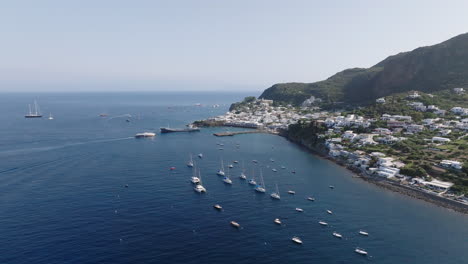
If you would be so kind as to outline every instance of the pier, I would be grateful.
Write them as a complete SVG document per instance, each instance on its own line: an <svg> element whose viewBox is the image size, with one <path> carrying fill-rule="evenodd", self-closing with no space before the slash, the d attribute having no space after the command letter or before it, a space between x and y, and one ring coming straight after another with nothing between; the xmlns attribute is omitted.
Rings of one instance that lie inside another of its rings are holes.
<svg viewBox="0 0 468 264"><path fill-rule="evenodd" d="M242 134L246 134L261 133L274 133L266 130L249 130L247 131L235 131L231 132L229 131L225 132L215 133L213 135L218 137L231 136Z"/></svg>

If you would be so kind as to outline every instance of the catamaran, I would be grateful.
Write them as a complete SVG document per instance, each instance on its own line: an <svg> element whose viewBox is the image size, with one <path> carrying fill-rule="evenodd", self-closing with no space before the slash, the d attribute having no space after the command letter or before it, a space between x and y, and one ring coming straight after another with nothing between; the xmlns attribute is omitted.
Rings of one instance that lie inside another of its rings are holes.
<svg viewBox="0 0 468 264"><path fill-rule="evenodd" d="M192 154L190 154L190 158L188 162L187 163L188 168L189 167L193 167L194 165L193 159L192 158Z"/></svg>
<svg viewBox="0 0 468 264"><path fill-rule="evenodd" d="M36 100L34 100L33 108L32 109L31 104L27 105L29 106L29 113L25 115L25 118L42 118L42 113L41 115L40 110Z"/></svg>
<svg viewBox="0 0 468 264"><path fill-rule="evenodd" d="M270 196L274 199L280 200L281 198L279 192L278 186L276 183L276 192L271 193L271 194Z"/></svg>
<svg viewBox="0 0 468 264"><path fill-rule="evenodd" d="M221 176L225 176L224 167L223 160L221 160L221 166L217 173L217 175Z"/></svg>
<svg viewBox="0 0 468 264"><path fill-rule="evenodd" d="M260 193L264 193L266 192L263 176L262 171L261 169L260 175L261 181L261 185L259 185L257 184L255 188L255 191Z"/></svg>

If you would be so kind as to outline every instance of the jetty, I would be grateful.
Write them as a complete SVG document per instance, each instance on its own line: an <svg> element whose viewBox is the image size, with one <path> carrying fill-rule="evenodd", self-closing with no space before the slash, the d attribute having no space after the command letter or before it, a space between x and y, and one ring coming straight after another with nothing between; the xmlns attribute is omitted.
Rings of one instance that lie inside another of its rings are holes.
<svg viewBox="0 0 468 264"><path fill-rule="evenodd" d="M242 134L246 134L261 133L273 133L273 132L266 130L249 130L245 131L231 131L215 133L213 135L218 137L231 136Z"/></svg>

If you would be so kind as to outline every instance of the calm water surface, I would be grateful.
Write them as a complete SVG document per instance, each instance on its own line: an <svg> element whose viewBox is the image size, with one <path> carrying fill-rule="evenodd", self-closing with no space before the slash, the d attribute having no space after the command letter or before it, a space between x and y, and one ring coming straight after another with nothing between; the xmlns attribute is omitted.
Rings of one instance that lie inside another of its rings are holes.
<svg viewBox="0 0 468 264"><path fill-rule="evenodd" d="M221 128L203 129L201 133L160 134L154 139L135 140L133 134L145 131L156 131L162 126L180 127L191 121L221 114L227 111L229 103L239 100L247 94L122 93L118 94L0 94L0 263L253 263L468 263L468 220L467 216L383 190L354 178L344 169L307 153L295 145L278 136L254 134L223 138L215 138L211 133L225 130ZM274 201L266 194L258 194L245 182L239 179L243 160L248 175L262 167L268 194L278 184L282 197L281 201ZM204 153L204 159L195 158L201 170L204 185L209 192L202 195L195 193L189 181L191 170L185 166L190 153ZM56 119L27 119L23 117L35 95L45 115L52 113ZM216 173L222 159L228 164L235 160L241 161L231 171L233 185L228 187ZM357 255L353 249L358 246L370 252L368 258ZM290 237L299 235L305 243L301 246L292 243ZM243 228L237 231L228 224L232 220L239 222ZM224 211L218 212L211 207L216 203L222 204ZM369 231L370 237L357 235L360 228ZM333 230L345 236L342 240L332 237ZM274 225L273 220L278 217L283 220L283 226ZM316 202L306 201L306 196L315 196ZM330 224L326 228L317 223L322 220ZM304 213L295 212L296 207L304 208ZM109 113L107 118L97 117L101 113ZM218 143L224 143L224 150L218 150ZM296 195L286 194L289 189L296 191ZM220 108L211 108L212 104L221 104ZM333 210L333 215L327 215L326 209ZM252 163L253 159L259 160L258 166ZM132 117L126 122L129 113Z"/></svg>

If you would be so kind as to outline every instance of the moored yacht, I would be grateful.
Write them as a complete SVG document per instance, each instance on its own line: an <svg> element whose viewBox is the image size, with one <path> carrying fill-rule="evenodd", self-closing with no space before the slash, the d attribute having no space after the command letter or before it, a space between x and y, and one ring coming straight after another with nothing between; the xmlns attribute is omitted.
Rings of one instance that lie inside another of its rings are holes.
<svg viewBox="0 0 468 264"><path fill-rule="evenodd" d="M199 153L198 156L199 158L203 158L203 154L201 153Z"/></svg>
<svg viewBox="0 0 468 264"><path fill-rule="evenodd" d="M232 180L230 178L230 170L228 167L228 172L227 176L224 177L223 180L224 183L232 185Z"/></svg>
<svg viewBox="0 0 468 264"><path fill-rule="evenodd" d="M222 208L219 204L215 204L213 207L217 210L222 210Z"/></svg>
<svg viewBox="0 0 468 264"><path fill-rule="evenodd" d="M230 223L233 227L240 228L240 224L235 221L231 221Z"/></svg>
<svg viewBox="0 0 468 264"><path fill-rule="evenodd" d="M277 169L273 168L272 170L273 172L277 172Z"/></svg>
<svg viewBox="0 0 468 264"><path fill-rule="evenodd" d="M271 193L271 194L270 196L274 199L280 200L281 198L279 192L278 186L276 183L276 192Z"/></svg>
<svg viewBox="0 0 468 264"><path fill-rule="evenodd" d="M331 210L327 210L325 211L329 214L333 214Z"/></svg>
<svg viewBox="0 0 468 264"><path fill-rule="evenodd" d="M193 167L194 165L193 159L192 158L192 154L190 154L190 158L188 162L187 163L188 168L189 167Z"/></svg>
<svg viewBox="0 0 468 264"><path fill-rule="evenodd" d="M255 191L261 193L265 193L266 191L264 182L263 177L262 171L260 172L261 184L257 184L255 188Z"/></svg>
<svg viewBox="0 0 468 264"><path fill-rule="evenodd" d="M334 236L341 239L342 237L343 236L339 233L335 231L334 233L333 231L333 236Z"/></svg>
<svg viewBox="0 0 468 264"><path fill-rule="evenodd" d="M367 255L368 253L368 252L361 248L357 247L355 250L355 252L361 255Z"/></svg>
<svg viewBox="0 0 468 264"><path fill-rule="evenodd" d="M221 176L225 176L223 161L222 159L221 161L221 166L217 173L217 175Z"/></svg>
<svg viewBox="0 0 468 264"><path fill-rule="evenodd" d="M279 225L283 224L282 223L280 219L278 218L277 217L274 221L274 223L278 224Z"/></svg>
<svg viewBox="0 0 468 264"><path fill-rule="evenodd" d="M48 120L53 120L54 118L50 112L49 115Z"/></svg>
<svg viewBox="0 0 468 264"><path fill-rule="evenodd" d="M361 230L360 229L359 234L365 236L369 236L369 233L365 231Z"/></svg>
<svg viewBox="0 0 468 264"><path fill-rule="evenodd" d="M295 193L296 192L292 190L288 190L288 193L294 195Z"/></svg>
<svg viewBox="0 0 468 264"><path fill-rule="evenodd" d="M203 193L207 191L206 190L203 186L202 183L200 170L198 170L198 176L199 182L195 185L194 190L199 193Z"/></svg>
<svg viewBox="0 0 468 264"><path fill-rule="evenodd" d="M294 209L298 212L302 212L305 211L301 208L296 208Z"/></svg>
<svg viewBox="0 0 468 264"><path fill-rule="evenodd" d="M155 137L156 135L155 133L149 132L144 132L142 133L137 133L135 136L135 138L140 138Z"/></svg>
<svg viewBox="0 0 468 264"><path fill-rule="evenodd" d="M231 163L228 167L229 168L233 168L234 167Z"/></svg>
<svg viewBox="0 0 468 264"><path fill-rule="evenodd" d="M311 197L307 197L307 200L311 201L315 201L315 198Z"/></svg>
<svg viewBox="0 0 468 264"><path fill-rule="evenodd" d="M327 223L323 221L319 221L319 224L323 226L328 226L328 223Z"/></svg>
<svg viewBox="0 0 468 264"><path fill-rule="evenodd" d="M291 240L296 243L298 244L302 244L303 243L301 239L298 237L296 236L291 239Z"/></svg>

